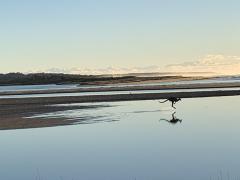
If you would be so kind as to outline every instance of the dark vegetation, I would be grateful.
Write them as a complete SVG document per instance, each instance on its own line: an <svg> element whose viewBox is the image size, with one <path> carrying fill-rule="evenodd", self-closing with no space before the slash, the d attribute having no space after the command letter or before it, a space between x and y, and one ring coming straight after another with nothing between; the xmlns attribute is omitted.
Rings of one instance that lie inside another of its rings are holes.
<svg viewBox="0 0 240 180"><path fill-rule="evenodd" d="M13 73L9 73L7 74L0 74L0 85L29 85L48 84L63 84L78 83L82 83L98 81L107 81L117 79L125 79L134 78L133 76L117 77L105 77L101 76L85 75L62 74L50 73L35 73L31 74Z"/></svg>
<svg viewBox="0 0 240 180"><path fill-rule="evenodd" d="M0 74L0 85L30 85L51 84L69 84L73 83L85 85L104 84L118 83L137 82L152 80L159 80L175 78L183 78L185 77L177 76L173 76L151 77L146 77L128 76L130 75L114 77L110 76L90 75L85 75L67 74L45 73L35 73L31 74L15 73L9 73L7 74Z"/></svg>

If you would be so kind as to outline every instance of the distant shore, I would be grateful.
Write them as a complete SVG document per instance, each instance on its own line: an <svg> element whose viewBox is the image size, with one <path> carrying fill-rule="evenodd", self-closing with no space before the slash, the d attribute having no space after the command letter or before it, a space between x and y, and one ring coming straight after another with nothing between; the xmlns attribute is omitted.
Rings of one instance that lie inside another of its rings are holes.
<svg viewBox="0 0 240 180"><path fill-rule="evenodd" d="M167 75L162 74L156 75L155 73L151 73L146 76L141 76L137 74L133 75L128 74L118 75L90 75L68 74L46 73L34 73L30 74L16 73L10 73L6 74L0 74L0 86L21 85L37 85L56 84L60 84L61 85L66 84L70 84L93 85L99 85L118 84L139 83L143 82L156 81L175 81L180 80L201 79L205 78L207 77L198 76L200 77L194 76L187 76L175 75L171 74Z"/></svg>

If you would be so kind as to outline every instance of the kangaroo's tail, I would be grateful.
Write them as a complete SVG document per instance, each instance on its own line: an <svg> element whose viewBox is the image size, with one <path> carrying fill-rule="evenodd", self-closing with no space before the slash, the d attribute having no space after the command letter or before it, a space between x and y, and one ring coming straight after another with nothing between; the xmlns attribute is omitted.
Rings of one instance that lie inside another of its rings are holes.
<svg viewBox="0 0 240 180"><path fill-rule="evenodd" d="M168 101L169 100L164 100L166 101L161 101L163 102L159 101L159 103L164 103Z"/></svg>

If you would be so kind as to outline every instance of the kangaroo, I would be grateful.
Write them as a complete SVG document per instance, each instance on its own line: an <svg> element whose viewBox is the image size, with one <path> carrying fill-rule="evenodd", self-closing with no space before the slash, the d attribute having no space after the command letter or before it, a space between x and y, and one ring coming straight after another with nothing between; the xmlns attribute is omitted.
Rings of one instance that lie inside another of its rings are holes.
<svg viewBox="0 0 240 180"><path fill-rule="evenodd" d="M171 120L163 119L159 119L162 120L166 121L172 124L175 124L179 122L180 122L181 124L182 120L175 117L175 113L176 113L175 111L172 115L172 119Z"/></svg>
<svg viewBox="0 0 240 180"><path fill-rule="evenodd" d="M169 98L164 101L163 102L159 101L160 103L164 103L168 101L170 101L172 103L172 107L175 109L177 108L173 106L175 105L173 104L176 104L176 102L181 101L181 98L171 97Z"/></svg>

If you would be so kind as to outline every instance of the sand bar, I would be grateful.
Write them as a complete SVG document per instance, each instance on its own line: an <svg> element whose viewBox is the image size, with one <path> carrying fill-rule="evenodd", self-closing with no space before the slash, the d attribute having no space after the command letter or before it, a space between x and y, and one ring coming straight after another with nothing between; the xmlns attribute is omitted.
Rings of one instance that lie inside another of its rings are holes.
<svg viewBox="0 0 240 180"><path fill-rule="evenodd" d="M240 87L240 83L236 82L232 83L211 83L191 84L183 84L163 85L143 85L133 86L135 85L129 86L123 86L107 87L103 87L83 88L65 89L45 90L40 90L14 91L10 91L0 92L0 96L9 95L22 95L41 94L46 94L65 93L69 93L88 92L100 92L119 91L132 91L151 90L162 90L181 89L198 89L217 88L229 88Z"/></svg>
<svg viewBox="0 0 240 180"><path fill-rule="evenodd" d="M107 102L124 101L128 101L149 100L166 99L170 97L189 98L211 97L224 96L233 96L240 95L240 90L228 90L220 91L222 90L219 90L215 91L202 91L186 92L182 92L160 93L148 93L128 94L124 94L102 95L98 95L76 96L71 96L49 97L44 97L22 98L11 98L1 99L0 102L0 106L9 105L41 105L60 104L81 103Z"/></svg>

